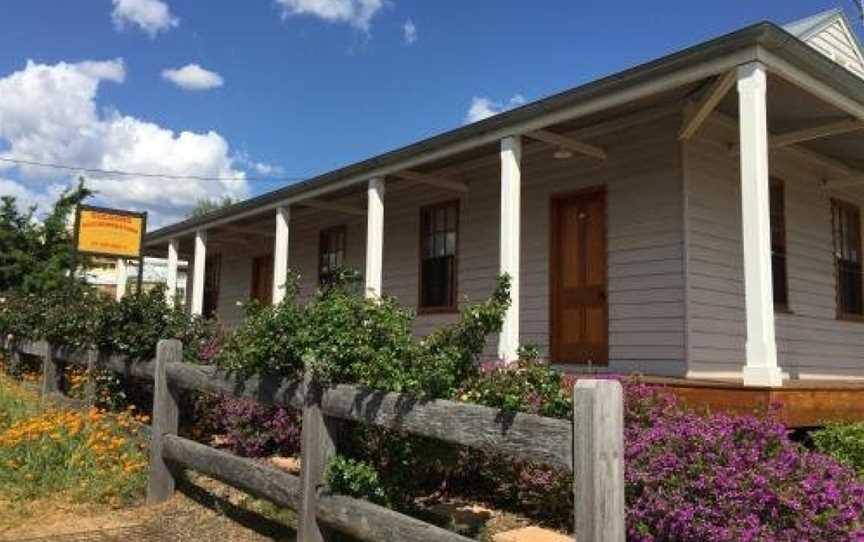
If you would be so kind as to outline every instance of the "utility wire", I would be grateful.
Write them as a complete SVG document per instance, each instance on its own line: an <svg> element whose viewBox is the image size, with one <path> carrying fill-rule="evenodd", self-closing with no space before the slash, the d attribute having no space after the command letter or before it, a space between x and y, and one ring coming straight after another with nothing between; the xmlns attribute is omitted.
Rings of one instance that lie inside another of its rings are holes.
<svg viewBox="0 0 864 542"><path fill-rule="evenodd" d="M118 170L113 170L94 168L87 168L61 164L16 159L0 157L0 161L20 165L34 166L60 170L97 174L127 176L159 179L182 180L219 181L296 181L304 180L308 177L293 176L295 177L212 177L192 175L178 175L154 173L133 172Z"/></svg>

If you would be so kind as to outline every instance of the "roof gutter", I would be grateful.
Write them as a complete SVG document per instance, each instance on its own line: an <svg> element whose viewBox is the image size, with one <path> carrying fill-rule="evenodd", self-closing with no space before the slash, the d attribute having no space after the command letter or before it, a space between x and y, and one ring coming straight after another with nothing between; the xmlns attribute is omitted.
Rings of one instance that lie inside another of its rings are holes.
<svg viewBox="0 0 864 542"><path fill-rule="evenodd" d="M149 233L145 238L145 246L153 247L172 239L241 219L250 217L365 182L371 178L389 175L471 149L496 142L507 136L522 134L659 93L733 69L739 65L759 59L759 47L808 71L821 74L844 93L851 94L864 111L864 82L772 23L760 23L659 59L592 82L475 123L269 193L261 195L195 219L190 219Z"/></svg>

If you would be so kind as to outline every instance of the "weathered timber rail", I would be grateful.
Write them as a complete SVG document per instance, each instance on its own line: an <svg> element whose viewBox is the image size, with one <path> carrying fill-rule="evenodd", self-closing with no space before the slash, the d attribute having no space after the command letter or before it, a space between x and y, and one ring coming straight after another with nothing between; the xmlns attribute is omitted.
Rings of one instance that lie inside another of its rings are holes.
<svg viewBox="0 0 864 542"><path fill-rule="evenodd" d="M382 392L349 385L322 387L308 377L302 381L261 376L241 377L212 367L182 362L182 345L177 341L160 341L156 360L135 363L121 356L54 348L43 341L14 343L6 347L15 353L41 357L43 368L42 393L58 393L61 389L64 364L109 370L125 376L154 382L153 430L151 440L151 471L148 483L148 502L161 502L174 493L174 477L177 467L195 470L278 505L299 511L299 540L316 542L330 540L334 530L362 540L425 541L467 541L463 536L363 500L327 493L324 475L327 463L337 452L345 421L376 425L573 471L574 482L574 520L576 542L624 542L623 405L621 385L613 381L583 380L573 389L574 411L572 422L445 400L421 401L407 395ZM178 410L177 392L182 389L248 398L266 404L287 406L303 410L301 477L177 436Z"/></svg>

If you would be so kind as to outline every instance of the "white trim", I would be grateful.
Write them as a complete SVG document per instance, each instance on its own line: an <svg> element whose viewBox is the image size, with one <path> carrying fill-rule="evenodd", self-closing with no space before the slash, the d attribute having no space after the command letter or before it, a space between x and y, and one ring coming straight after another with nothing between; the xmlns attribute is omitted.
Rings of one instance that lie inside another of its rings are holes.
<svg viewBox="0 0 864 542"><path fill-rule="evenodd" d="M289 239L290 207L279 207L276 212L276 221L273 259L274 257L273 272L272 297L273 304L277 304L284 300L286 293L285 286L288 278L289 252Z"/></svg>
<svg viewBox="0 0 864 542"><path fill-rule="evenodd" d="M766 92L767 88L767 76L765 66L757 61L738 68L739 120L740 141L742 232L745 303L747 338L746 345L746 364L742 372L745 386L782 386L782 375L777 364L777 354L773 297L769 194L769 165Z"/></svg>
<svg viewBox="0 0 864 542"><path fill-rule="evenodd" d="M500 216L500 274L509 274L511 281L511 303L506 313L499 337L498 352L499 359L509 362L515 361L518 356L519 340L520 296L521 178L521 165L522 143L519 135L501 139L501 193Z"/></svg>
<svg viewBox="0 0 864 542"><path fill-rule="evenodd" d="M384 216L385 178L378 177L368 181L367 195L368 193L366 268L365 278L366 284L366 296L370 298L377 298L381 296L382 287Z"/></svg>
<svg viewBox="0 0 864 542"><path fill-rule="evenodd" d="M758 60L767 66L769 71L836 107L857 119L864 120L864 105L848 97L824 82L762 47L757 47ZM847 71L845 67L837 64L837 69Z"/></svg>
<svg viewBox="0 0 864 542"><path fill-rule="evenodd" d="M195 236L192 293L191 304L191 315L199 316L203 314L203 308L204 288L207 242L207 230L197 230Z"/></svg>
<svg viewBox="0 0 864 542"><path fill-rule="evenodd" d="M166 302L168 306L173 308L176 303L177 279L179 244L178 239L170 239L168 246L166 278Z"/></svg>
<svg viewBox="0 0 864 542"><path fill-rule="evenodd" d="M116 285L115 298L118 302L126 295L128 274L127 276L127 267L125 258L117 258L115 265L115 277Z"/></svg>

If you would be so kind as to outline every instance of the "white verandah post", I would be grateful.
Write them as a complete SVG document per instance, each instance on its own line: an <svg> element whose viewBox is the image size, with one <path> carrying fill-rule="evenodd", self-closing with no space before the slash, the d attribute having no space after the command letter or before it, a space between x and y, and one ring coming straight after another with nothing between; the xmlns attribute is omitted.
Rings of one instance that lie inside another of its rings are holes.
<svg viewBox="0 0 864 542"><path fill-rule="evenodd" d="M191 315L203 315L204 282L205 278L206 247L207 233L205 230L197 230L195 236L193 274L191 308Z"/></svg>
<svg viewBox="0 0 864 542"><path fill-rule="evenodd" d="M126 294L127 286L127 267L125 258L117 258L115 266L115 299L118 301L122 300Z"/></svg>
<svg viewBox="0 0 864 542"><path fill-rule="evenodd" d="M382 288L384 209L385 178L374 178L369 181L367 193L368 194L367 225L366 267L365 276L366 296L370 298L377 298L381 296Z"/></svg>
<svg viewBox="0 0 864 542"><path fill-rule="evenodd" d="M500 156L501 161L500 256L500 272L509 274L511 281L511 304L505 315L502 331L499 336L498 353L499 359L509 362L516 360L519 346L519 321L520 273L521 163L522 145L520 136L512 136L502 139Z"/></svg>
<svg viewBox="0 0 864 542"><path fill-rule="evenodd" d="M756 386L782 386L782 374L777 364L777 355L773 298L769 190L769 163L766 96L767 92L767 79L765 66L758 61L738 67L740 149L743 261L747 336L746 347L746 362L743 372L744 384Z"/></svg>
<svg viewBox="0 0 864 542"><path fill-rule="evenodd" d="M285 297L286 291L285 287L288 273L289 231L290 211L290 207L279 207L276 212L276 225L274 247L273 282L272 293L272 301L274 305L280 303Z"/></svg>
<svg viewBox="0 0 864 542"><path fill-rule="evenodd" d="M169 239L166 276L166 302L168 306L173 308L176 304L177 274L179 254L179 243L177 239Z"/></svg>

